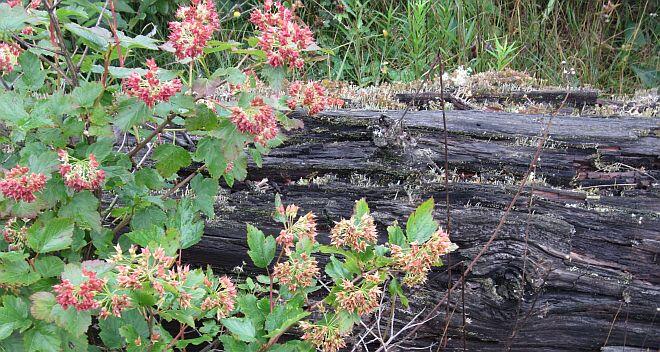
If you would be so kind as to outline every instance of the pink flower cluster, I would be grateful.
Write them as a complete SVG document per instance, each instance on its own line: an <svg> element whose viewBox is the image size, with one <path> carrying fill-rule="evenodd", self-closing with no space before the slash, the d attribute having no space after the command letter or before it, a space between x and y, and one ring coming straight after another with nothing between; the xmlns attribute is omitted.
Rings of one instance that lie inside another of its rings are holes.
<svg viewBox="0 0 660 352"><path fill-rule="evenodd" d="M351 281L344 279L342 282L342 289L336 293L337 301L340 308L350 313L356 312L359 315L369 314L378 308L380 304L380 296L383 292L378 285L372 285L367 283L361 287L355 286Z"/></svg>
<svg viewBox="0 0 660 352"><path fill-rule="evenodd" d="M412 286L426 282L428 273L432 266L438 265L441 256L455 250L457 246L451 242L446 232L439 228L431 237L428 241L421 245L413 242L408 249L404 249L397 245L390 245L391 255L394 260L394 267L406 273L402 282L408 285Z"/></svg>
<svg viewBox="0 0 660 352"><path fill-rule="evenodd" d="M0 190L5 197L13 198L16 201L33 202L36 198L35 194L43 189L46 183L46 176L39 173L31 173L29 167L16 166L9 171L5 173L5 178L0 181Z"/></svg>
<svg viewBox="0 0 660 352"><path fill-rule="evenodd" d="M68 279L63 279L60 284L52 286L57 295L55 300L63 307L61 308L66 309L70 306L75 307L77 311L82 311L96 309L100 307L99 302L94 299L96 295L102 291L105 284L105 280L97 278L96 273L82 268L82 275L87 278L84 282L77 286L73 285Z"/></svg>
<svg viewBox="0 0 660 352"><path fill-rule="evenodd" d="M41 5L42 1L43 0L32 0L29 5L29 8L34 9L36 9ZM8 0L7 3L12 8L17 6L22 5L22 0Z"/></svg>
<svg viewBox="0 0 660 352"><path fill-rule="evenodd" d="M76 191L98 189L101 185L105 178L105 174L104 170L98 169L99 165L94 155L95 154L89 154L88 161L78 160L70 156L66 150L60 149L58 152L60 162L61 162L59 171L66 185L70 188Z"/></svg>
<svg viewBox="0 0 660 352"><path fill-rule="evenodd" d="M159 279L178 286L178 283L171 279L173 276L185 278L187 271L183 270L175 271L170 269L177 259L171 256L167 256L165 252L161 247L154 250L147 248L142 248L139 254L136 246L131 246L129 250L129 257L125 258L120 247L116 246L116 254L109 260L116 265L116 269L118 273L116 278L118 286L123 289L141 289L145 283L150 282L153 288L161 294L165 292L162 283L155 280Z"/></svg>
<svg viewBox="0 0 660 352"><path fill-rule="evenodd" d="M15 45L10 43L0 42L0 74L9 73L13 71L15 66L18 64L18 56L20 55L21 51L19 47Z"/></svg>
<svg viewBox="0 0 660 352"><path fill-rule="evenodd" d="M299 324L303 332L302 339L307 341L313 345L319 350L329 352L336 352L345 347L346 347L346 343L344 339L344 334L341 333L338 327L318 324L313 324L302 320Z"/></svg>
<svg viewBox="0 0 660 352"><path fill-rule="evenodd" d="M176 57L180 60L188 58L194 59L201 55L205 46L212 37L214 32L219 29L219 21L215 6L215 2L211 0L191 0L191 5L179 7L176 13L176 17L182 21L173 21L169 23L170 36L169 37L169 43L174 47Z"/></svg>
<svg viewBox="0 0 660 352"><path fill-rule="evenodd" d="M349 220L343 219L332 228L330 236L332 244L337 247L347 246L358 252L362 252L366 250L367 246L377 242L377 231L375 226L373 217L368 213L363 215L359 220L352 216Z"/></svg>
<svg viewBox="0 0 660 352"><path fill-rule="evenodd" d="M299 106L308 109L309 115L314 115L332 106L342 107L345 102L341 99L329 97L326 89L319 82L313 82L303 83L299 81L295 81L290 84L288 90L289 97L287 100L287 105L292 110Z"/></svg>
<svg viewBox="0 0 660 352"><path fill-rule="evenodd" d="M296 292L299 290L309 287L313 284L313 279L319 275L319 270L316 259L305 253L301 253L298 257L290 257L288 261L275 265L273 275L274 278L278 279L280 285L286 286L292 292Z"/></svg>
<svg viewBox="0 0 660 352"><path fill-rule="evenodd" d="M158 77L157 72L159 68L153 59L147 59L146 64L148 67L148 71L143 78L136 72L132 72L131 75L123 80L123 88L127 95L136 97L146 103L149 107L153 107L158 102L163 101L167 101L182 89L182 82L177 78L167 81L161 81Z"/></svg>
<svg viewBox="0 0 660 352"><path fill-rule="evenodd" d="M5 241L9 244L8 247L8 251L16 251L20 250L24 247L27 240L27 227L24 225L17 229L15 225L17 218L9 218L2 229L2 233Z"/></svg>
<svg viewBox="0 0 660 352"><path fill-rule="evenodd" d="M214 309L217 309L216 315L217 319L220 319L228 316L234 308L237 295L237 289L233 282L226 276L222 276L219 279L218 285L214 285L208 278L205 278L205 286L212 291L201 304L201 309L207 311Z"/></svg>
<svg viewBox="0 0 660 352"><path fill-rule="evenodd" d="M258 46L266 52L268 64L274 67L284 66L287 65L292 68L302 68L304 64L304 60L301 56L301 52L311 46L315 41L312 33L308 26L304 24L298 24L295 19L293 12L287 8L279 1L274 3L272 0L266 0L264 4L264 11L257 9L251 13L250 21L255 25L260 32Z"/></svg>
<svg viewBox="0 0 660 352"><path fill-rule="evenodd" d="M241 132L253 135L255 142L264 145L270 140L276 137L279 131L274 111L272 107L266 104L262 98L258 97L253 99L249 108L245 109L235 106L231 108L231 121Z"/></svg>

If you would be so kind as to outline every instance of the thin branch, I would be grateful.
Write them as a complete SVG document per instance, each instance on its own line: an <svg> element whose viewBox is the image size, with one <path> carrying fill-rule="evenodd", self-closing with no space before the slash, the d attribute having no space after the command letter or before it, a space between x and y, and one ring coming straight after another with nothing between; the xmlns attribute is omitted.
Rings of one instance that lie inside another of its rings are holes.
<svg viewBox="0 0 660 352"><path fill-rule="evenodd" d="M55 12L55 9L58 3L58 2L53 3L49 0L47 0L45 6L47 10L52 26L54 29L60 49L65 59L66 64L71 72L71 80L73 85L76 86L78 85L77 68L73 62L70 54L67 50L63 36L60 26L59 21Z"/></svg>
<svg viewBox="0 0 660 352"><path fill-rule="evenodd" d="M73 85L74 81L69 77L65 73L57 62L53 61L38 53L34 54L43 62L48 64L61 76L69 83ZM27 50L31 48L31 44L28 43L18 36L15 35L11 37L23 48Z"/></svg>
<svg viewBox="0 0 660 352"><path fill-rule="evenodd" d="M128 154L131 159L143 148L156 136L162 132L173 119L175 115L170 115L159 125L157 127L150 135L135 146Z"/></svg>

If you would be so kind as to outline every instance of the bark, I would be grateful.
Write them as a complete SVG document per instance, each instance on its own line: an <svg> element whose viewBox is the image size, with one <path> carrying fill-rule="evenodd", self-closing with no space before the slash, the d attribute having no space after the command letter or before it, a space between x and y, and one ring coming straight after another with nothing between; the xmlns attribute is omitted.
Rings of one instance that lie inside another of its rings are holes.
<svg viewBox="0 0 660 352"><path fill-rule="evenodd" d="M447 312L451 313L446 350L462 350L464 339L468 351L504 351L508 345L515 351L606 351L658 349L660 342L655 326L660 291L657 258L660 248L660 194L657 188L660 148L657 120L641 118L556 117L533 184L518 201L500 235L465 280L464 291L452 292ZM226 271L238 266L251 273L255 270L246 254L245 227L246 221L273 235L279 231L270 217L275 193L281 193L284 203L294 203L319 215L320 241L326 242L331 223L349 215L354 201L365 196L378 222L383 243L386 239L385 227L395 220L404 221L417 204L430 197L436 198L436 218L444 223L445 190L442 179L441 113L437 112L411 112L406 115L402 131L395 122L402 112L350 111L336 111L305 119L305 129L290 136L286 144L265 157L262 168L251 167L248 180L233 187L216 204L216 218L208 221L205 236L199 244L185 252L185 261ZM452 264L451 281L459 280L461 270L486 243L511 198L534 153L537 137L548 116L537 116L450 110L447 114L449 161L452 177L449 189L452 223L451 238L460 248L444 261L448 265L431 273L428 284L410 291L412 308L396 310L395 319L399 327L424 308L429 309L445 294L450 281L447 267ZM420 347L436 343L443 332L446 311L443 307L439 317L427 323L408 344ZM534 194L532 209L527 209L530 194ZM590 187L585 192L575 187Z"/></svg>

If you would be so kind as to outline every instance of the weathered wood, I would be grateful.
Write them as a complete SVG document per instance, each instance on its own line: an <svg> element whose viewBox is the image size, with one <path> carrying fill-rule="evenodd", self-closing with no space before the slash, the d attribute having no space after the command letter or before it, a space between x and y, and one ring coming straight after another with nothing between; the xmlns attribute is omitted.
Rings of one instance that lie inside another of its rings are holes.
<svg viewBox="0 0 660 352"><path fill-rule="evenodd" d="M606 345L656 349L660 346L655 320L660 300L660 272L656 261L660 248L660 193L657 188L660 148L657 120L641 118L581 118L557 116L551 130L552 143L543 151L535 179L546 182L527 189L510 216L502 232L466 279L464 292L466 317L465 338L468 351L504 351L509 343L514 351L597 351ZM284 201L314 212L319 216L320 240L325 243L332 222L349 215L354 201L366 196L378 222L382 241L386 241L385 227L394 220L403 221L419 202L431 196L438 200L437 219L444 219L443 200L446 192L441 179L427 171L443 164L440 113L411 111L404 120L407 135L405 151L395 146L398 140L375 141L374 131L395 128L391 120L399 117L401 112L385 112L385 120L379 112L328 111L317 118L305 118L306 129L292 135L286 144L264 159L263 169L250 168L250 179L227 192L216 206L217 217L209 222L202 242L184 253L186 262L202 265L208 264L225 272L242 265L244 270L255 271L246 255L245 222L249 222L274 235L278 230L270 217L275 192L281 193ZM485 244L515 190L510 178L517 182L529 164L538 133L548 117L453 111L448 113L450 168L457 171L450 185L452 238L460 247L446 262L455 264L451 281L457 280L463 263L467 264ZM450 280L445 267L433 272L427 285L412 291L412 309L396 311L396 322L403 323L422 308L432 306L446 291ZM448 350L462 350L462 296L460 290L451 295L449 312L459 305L450 320ZM425 325L410 344L423 347L437 341L443 330L444 308L441 316ZM582 185L611 187L612 182L635 184L596 196L571 189ZM531 213L527 206L531 190L535 196ZM513 340L509 341L517 319L521 322ZM253 185L267 177L266 188ZM628 165L621 170L614 170L617 163Z"/></svg>
<svg viewBox="0 0 660 352"><path fill-rule="evenodd" d="M596 105L598 98L598 91L592 90L532 90L528 91L517 91L505 92L497 94L491 93L477 93L470 97L470 101L496 101L501 103L510 102L525 102L530 101L536 103L540 103L559 104L566 99L566 104L572 106L581 107L586 105L591 106ZM395 96L401 103L410 103L414 106L423 107L428 107L430 102L439 102L441 98L440 94L435 92L424 92L417 95L410 93L406 93L396 94ZM469 110L473 109L468 103L459 99L451 94L446 94L445 99L455 105L458 110Z"/></svg>

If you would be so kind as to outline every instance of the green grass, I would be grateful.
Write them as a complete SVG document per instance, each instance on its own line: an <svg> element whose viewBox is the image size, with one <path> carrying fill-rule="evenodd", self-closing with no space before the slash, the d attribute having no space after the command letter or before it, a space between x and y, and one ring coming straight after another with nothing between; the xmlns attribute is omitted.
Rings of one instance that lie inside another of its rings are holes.
<svg viewBox="0 0 660 352"><path fill-rule="evenodd" d="M555 85L573 84L590 85L611 93L628 93L640 88L657 87L659 80L660 23L656 14L659 10L657 2L650 0L629 1L612 0L611 12L602 0L382 0L303 0L305 7L297 12L313 29L320 45L333 51L333 55L317 63L314 68L304 73L307 77L351 81L361 85L377 84L384 81L408 81L420 78L440 51L448 70L460 65L472 68L474 72L507 68L521 70ZM251 32L246 13L238 19L230 18L223 23L220 40L236 38ZM259 1L217 0L222 17L237 4L246 12ZM235 59L229 53L221 53L208 62L210 66L223 66ZM143 23L163 21L163 16L153 15L146 18ZM564 69L576 71L575 77L566 77ZM158 0L162 2L177 2L173 0Z"/></svg>

